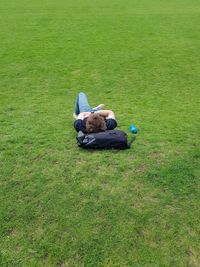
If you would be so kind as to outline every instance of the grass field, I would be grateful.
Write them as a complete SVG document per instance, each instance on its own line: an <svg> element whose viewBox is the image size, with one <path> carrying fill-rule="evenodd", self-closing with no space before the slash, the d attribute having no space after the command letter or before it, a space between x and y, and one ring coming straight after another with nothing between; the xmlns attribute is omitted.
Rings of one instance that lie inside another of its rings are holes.
<svg viewBox="0 0 200 267"><path fill-rule="evenodd" d="M2 0L0 4L1 37L0 136L0 165L1 169L0 192L0 266L25 266L98 267L125 266L142 267L200 267L200 167L199 163L200 103L200 2L196 0L45 0L26 1L22 0ZM83 151L76 146L72 115L75 97L79 91L87 92L92 106L104 102L107 108L114 110L118 121L118 128L127 131L131 123L136 124L140 130L137 140L129 151Z"/></svg>

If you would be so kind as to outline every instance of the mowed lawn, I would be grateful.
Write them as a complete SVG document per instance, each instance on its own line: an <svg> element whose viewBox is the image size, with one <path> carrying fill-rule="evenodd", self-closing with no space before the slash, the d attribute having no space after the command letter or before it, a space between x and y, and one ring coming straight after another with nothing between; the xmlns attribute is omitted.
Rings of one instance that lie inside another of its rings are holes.
<svg viewBox="0 0 200 267"><path fill-rule="evenodd" d="M200 104L200 2L196 0L36 0L2 0L0 6L1 15L0 48L1 61L0 100L0 166L1 170L0 189L0 266L13 266L110 267L114 266L153 267L200 267L200 164L199 160ZM77 147L72 115L75 97L79 91L87 92L92 106L104 102L107 108L115 111L119 129L127 131L131 123L135 123L140 130L136 141L131 149L124 151L84 151Z"/></svg>

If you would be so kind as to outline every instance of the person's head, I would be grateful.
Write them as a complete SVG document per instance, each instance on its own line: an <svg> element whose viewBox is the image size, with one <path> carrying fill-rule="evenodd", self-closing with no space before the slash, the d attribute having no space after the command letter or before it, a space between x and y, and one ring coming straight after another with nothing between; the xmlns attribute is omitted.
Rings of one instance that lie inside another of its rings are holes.
<svg viewBox="0 0 200 267"><path fill-rule="evenodd" d="M89 133L94 133L106 130L106 125L105 121L103 117L96 113L91 113L88 117L86 121L86 131Z"/></svg>

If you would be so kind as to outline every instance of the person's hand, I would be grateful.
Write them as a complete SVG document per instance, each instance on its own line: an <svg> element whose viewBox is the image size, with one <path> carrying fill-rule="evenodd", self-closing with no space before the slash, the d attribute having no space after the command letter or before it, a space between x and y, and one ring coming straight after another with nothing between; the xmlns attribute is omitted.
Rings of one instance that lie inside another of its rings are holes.
<svg viewBox="0 0 200 267"><path fill-rule="evenodd" d="M78 115L77 119L79 119L83 120L88 117L91 113L92 112L82 112Z"/></svg>
<svg viewBox="0 0 200 267"><path fill-rule="evenodd" d="M111 119L109 118L115 119L115 115L113 111L109 110L102 110L95 112L107 119Z"/></svg>

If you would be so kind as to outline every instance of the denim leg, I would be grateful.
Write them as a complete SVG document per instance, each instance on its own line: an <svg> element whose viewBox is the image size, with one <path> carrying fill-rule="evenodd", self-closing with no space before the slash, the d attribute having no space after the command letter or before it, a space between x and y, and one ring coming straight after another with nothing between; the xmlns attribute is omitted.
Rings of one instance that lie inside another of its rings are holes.
<svg viewBox="0 0 200 267"><path fill-rule="evenodd" d="M79 101L79 97L78 95L75 102L74 113L77 115L79 115L80 112L79 107L78 101L79 103L78 99Z"/></svg>
<svg viewBox="0 0 200 267"><path fill-rule="evenodd" d="M76 101L75 108L75 112L77 116L80 112L90 112L91 110L91 108L88 102L87 96L83 93L82 92L80 93L79 94Z"/></svg>

